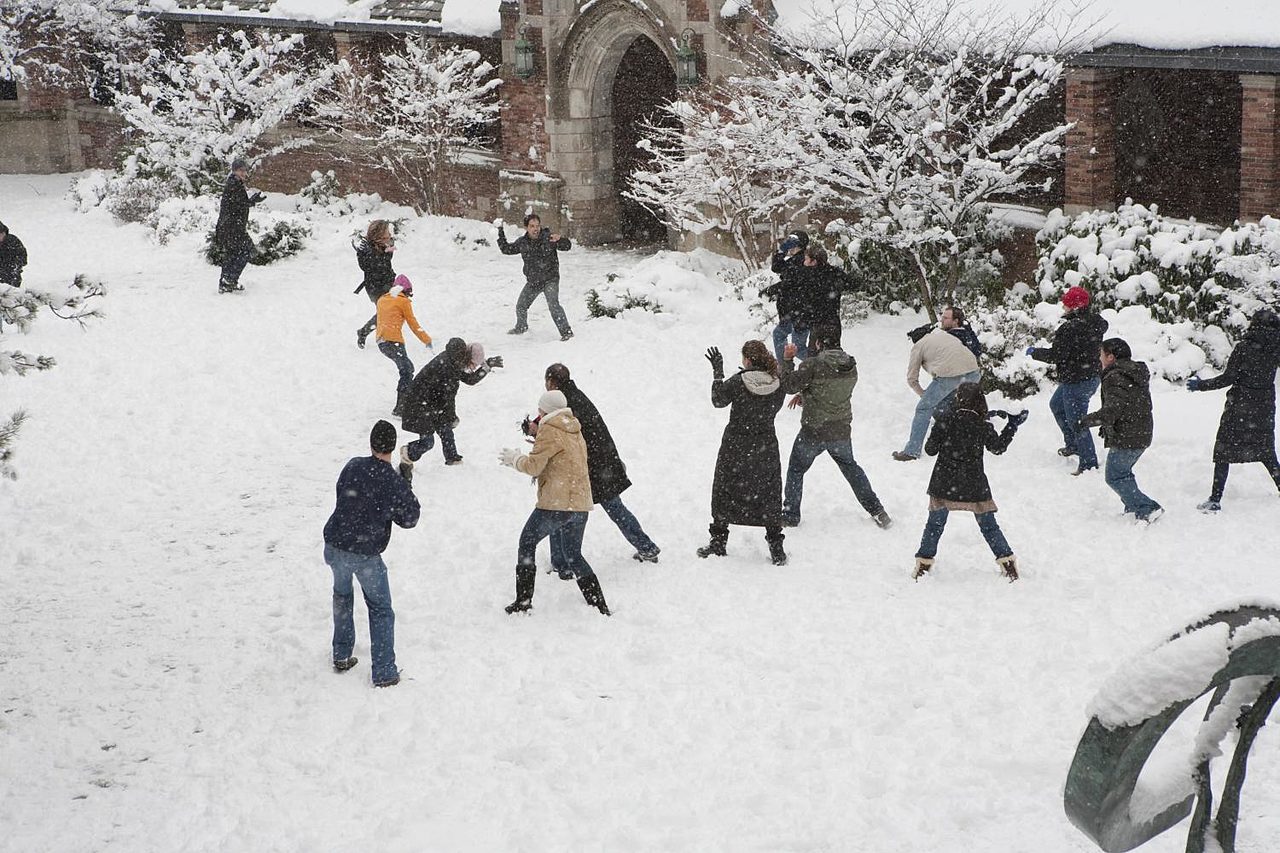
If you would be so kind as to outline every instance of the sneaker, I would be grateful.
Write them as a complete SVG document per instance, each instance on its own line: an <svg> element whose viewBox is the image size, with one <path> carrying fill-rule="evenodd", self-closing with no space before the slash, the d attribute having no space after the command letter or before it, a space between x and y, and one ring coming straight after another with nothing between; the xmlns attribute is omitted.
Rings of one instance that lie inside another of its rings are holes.
<svg viewBox="0 0 1280 853"><path fill-rule="evenodd" d="M726 544L713 541L706 546L700 547L696 550L697 556L701 558L706 558L710 556L727 556Z"/></svg>
<svg viewBox="0 0 1280 853"><path fill-rule="evenodd" d="M509 335L518 335L523 334L527 331L527 327L520 327L519 326L511 328L508 332Z"/></svg>
<svg viewBox="0 0 1280 853"><path fill-rule="evenodd" d="M886 511L883 508L871 516L879 528L883 529L887 529L892 526L893 521Z"/></svg>
<svg viewBox="0 0 1280 853"><path fill-rule="evenodd" d="M407 445L401 447L400 458L398 469L400 476L408 483L412 484L414 466L414 462L409 456Z"/></svg>
<svg viewBox="0 0 1280 853"><path fill-rule="evenodd" d="M376 688L381 688L394 686L400 684L400 675L398 671L395 675L388 679L380 681L374 681L372 685Z"/></svg>
<svg viewBox="0 0 1280 853"><path fill-rule="evenodd" d="M655 563L659 563L659 549L651 551L641 551L637 550L633 555L633 559L639 562Z"/></svg>
<svg viewBox="0 0 1280 853"><path fill-rule="evenodd" d="M352 656L344 659L333 661L333 665L334 671L340 673L348 671L358 663L358 658Z"/></svg>
<svg viewBox="0 0 1280 853"><path fill-rule="evenodd" d="M563 333L560 338L562 342L567 341L574 337L574 334L572 330L570 330Z"/></svg>
<svg viewBox="0 0 1280 853"><path fill-rule="evenodd" d="M1157 521L1164 514L1165 510L1161 507L1157 507L1146 515L1137 517L1138 522L1149 525Z"/></svg>
<svg viewBox="0 0 1280 853"><path fill-rule="evenodd" d="M532 607L531 601L517 600L508 605L504 608L505 612L509 614L521 613L530 611Z"/></svg>
<svg viewBox="0 0 1280 853"><path fill-rule="evenodd" d="M1095 465L1089 466L1082 466L1071 472L1070 471L1071 476L1077 477L1089 471L1097 470L1099 466Z"/></svg>
<svg viewBox="0 0 1280 853"><path fill-rule="evenodd" d="M1062 457L1071 457L1077 455L1077 451L1073 448L1064 446L1057 450L1057 454Z"/></svg>
<svg viewBox="0 0 1280 853"><path fill-rule="evenodd" d="M919 456L910 454L903 451L896 451L892 453L892 458L898 461L915 461L919 459Z"/></svg>
<svg viewBox="0 0 1280 853"><path fill-rule="evenodd" d="M1221 504L1219 500L1209 499L1197 505L1197 509L1203 513L1210 514L1219 512L1221 509Z"/></svg>
<svg viewBox="0 0 1280 853"><path fill-rule="evenodd" d="M459 465L463 463L463 456L458 456L453 458L445 460L444 464L450 466Z"/></svg>

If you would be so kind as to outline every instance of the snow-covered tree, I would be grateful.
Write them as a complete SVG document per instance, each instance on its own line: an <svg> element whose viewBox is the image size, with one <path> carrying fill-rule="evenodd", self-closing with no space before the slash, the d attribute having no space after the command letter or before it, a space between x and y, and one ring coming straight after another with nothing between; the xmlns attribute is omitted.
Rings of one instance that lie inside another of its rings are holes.
<svg viewBox="0 0 1280 853"><path fill-rule="evenodd" d="M152 31L153 17L146 14L150 0L0 0L0 80L24 80L37 76L49 81L87 80L97 74L117 74L139 56Z"/></svg>
<svg viewBox="0 0 1280 853"><path fill-rule="evenodd" d="M380 70L366 74L345 63L316 106L342 144L336 154L364 167L391 173L397 181L413 190L419 212L439 211L445 189L441 180L442 171L463 148L484 143L483 131L497 119L501 106L494 94L503 81L493 76L495 69L476 51L455 46L442 48L424 39L406 39L401 50L380 56Z"/></svg>

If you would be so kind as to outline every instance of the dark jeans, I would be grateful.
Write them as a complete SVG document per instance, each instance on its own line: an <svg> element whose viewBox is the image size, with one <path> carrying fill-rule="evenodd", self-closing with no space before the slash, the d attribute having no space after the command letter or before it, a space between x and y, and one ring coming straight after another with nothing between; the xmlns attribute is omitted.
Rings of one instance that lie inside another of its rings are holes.
<svg viewBox="0 0 1280 853"><path fill-rule="evenodd" d="M395 363L399 374L397 389L397 407L401 403L405 394L410 386L414 376L414 366L408 356L405 344L396 342L380 341L378 347L380 352Z"/></svg>
<svg viewBox="0 0 1280 853"><path fill-rule="evenodd" d="M446 461L460 459L455 444L452 427L446 426L438 429L434 433L419 434L419 439L407 443L408 455L411 461L416 462L428 451L434 446L435 435L440 435L442 452Z"/></svg>
<svg viewBox="0 0 1280 853"><path fill-rule="evenodd" d="M628 542L642 554L656 554L660 549L644 532L638 520L623 503L619 495L598 504L616 525ZM550 541L552 566L560 571L568 568L564 549L564 528L551 534Z"/></svg>
<svg viewBox="0 0 1280 853"><path fill-rule="evenodd" d="M835 441L820 441L808 430L802 427L796 436L790 455L784 492L783 515L786 520L796 522L800 520L804 476L818 456L825 452L829 454L852 488L855 496L865 511L872 515L880 512L883 508L864 471L856 461L849 437Z"/></svg>
<svg viewBox="0 0 1280 853"><path fill-rule="evenodd" d="M1158 503L1141 491L1131 470L1144 452L1144 449L1130 449L1112 448L1108 450L1105 468L1105 482L1121 499L1126 513L1134 513L1137 518L1145 519L1154 511L1161 508Z"/></svg>
<svg viewBox="0 0 1280 853"><path fill-rule="evenodd" d="M539 295L545 295L549 311L558 331L563 335L572 330L558 298L559 281L555 280L544 283L527 282L519 295L515 306L516 316L516 329L523 331L528 327L528 309Z"/></svg>
<svg viewBox="0 0 1280 853"><path fill-rule="evenodd" d="M779 362L783 361L783 350L788 340L796 345L797 349L796 358L803 360L808 357L808 342L810 331L809 327L799 327L793 319L780 319L773 332L773 342L776 358Z"/></svg>
<svg viewBox="0 0 1280 853"><path fill-rule="evenodd" d="M1087 413L1090 399L1099 387L1100 379L1095 378L1081 382L1060 384L1050 399L1050 407L1063 436L1064 446L1076 451L1079 468L1086 469L1099 467L1092 435L1090 429L1077 429L1077 424Z"/></svg>
<svg viewBox="0 0 1280 853"><path fill-rule="evenodd" d="M1229 472L1230 463L1215 463L1214 476L1210 500L1221 502ZM1280 464L1273 449L1270 459L1261 462L1267 469L1278 489L1280 489Z"/></svg>
<svg viewBox="0 0 1280 853"><path fill-rule="evenodd" d="M922 558L932 558L936 556L938 544L945 528L949 514L949 510L943 508L929 511L920 546L915 556ZM1004 537L993 512L974 515L978 526L994 555L998 559L1012 555L1012 551Z"/></svg>
<svg viewBox="0 0 1280 853"><path fill-rule="evenodd" d="M247 240L245 242L228 249L221 268L220 287L233 287L238 284L241 274L251 258L253 250L253 243Z"/></svg>
<svg viewBox="0 0 1280 853"><path fill-rule="evenodd" d="M341 661L351 656L355 638L353 611L354 601L353 576L359 581L368 612L370 631L373 682L377 683L391 680L398 674L394 649L394 616L386 566L380 555L362 555L325 545L323 557L332 570L333 580L332 606L334 625L332 648L334 661Z"/></svg>
<svg viewBox="0 0 1280 853"><path fill-rule="evenodd" d="M580 552L588 516L587 512L548 510L535 508L528 519L519 537L517 569L534 567L536 563L536 547L541 540L559 534L558 556L553 550L553 567L580 579L593 576L594 572ZM557 557L562 561L556 565Z"/></svg>

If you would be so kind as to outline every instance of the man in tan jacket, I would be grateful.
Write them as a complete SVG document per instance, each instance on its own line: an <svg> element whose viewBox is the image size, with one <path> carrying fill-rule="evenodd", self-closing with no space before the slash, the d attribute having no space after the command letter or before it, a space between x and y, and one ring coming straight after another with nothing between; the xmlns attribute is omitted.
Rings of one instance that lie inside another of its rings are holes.
<svg viewBox="0 0 1280 853"><path fill-rule="evenodd" d="M980 373L977 357L957 332L964 330L964 315L958 307L947 307L941 314L939 326L926 334L915 343L910 354L907 382L919 398L913 418L909 439L903 451L895 451L892 455L896 461L909 461L920 459L931 418L938 406L964 382L979 382ZM933 378L928 388L921 388L918 375L923 367Z"/></svg>
<svg viewBox="0 0 1280 853"><path fill-rule="evenodd" d="M559 390L543 393L538 404L540 418L529 428L535 439L531 452L526 455L515 449L503 449L499 462L537 479L538 500L520 535L516 573L516 600L505 608L507 613L530 611L536 576L535 552L540 541L558 532L563 549L564 565L559 567L563 579L576 578L585 601L605 615L610 614L597 578L580 551L592 500L586 450L580 423L567 406L565 395Z"/></svg>

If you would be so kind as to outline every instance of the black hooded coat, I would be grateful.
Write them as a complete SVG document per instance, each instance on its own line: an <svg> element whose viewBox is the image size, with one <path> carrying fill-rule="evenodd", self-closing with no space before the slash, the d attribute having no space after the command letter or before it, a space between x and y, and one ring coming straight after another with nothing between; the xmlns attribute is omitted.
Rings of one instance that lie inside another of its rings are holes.
<svg viewBox="0 0 1280 853"><path fill-rule="evenodd" d="M626 473L626 467L621 458L605 422L595 406L571 379L559 386L559 390L565 395L568 407L579 422L587 450L587 463L593 503L598 504L615 498L631 485Z"/></svg>
<svg viewBox="0 0 1280 853"><path fill-rule="evenodd" d="M468 346L462 338L453 338L448 341L444 352L436 356L422 368L414 378L406 394L403 406L402 427L409 432L425 435L453 425L457 420L455 401L460 384L475 385L489 372L488 364L482 363L473 371L467 369L469 362Z"/></svg>
<svg viewBox="0 0 1280 853"><path fill-rule="evenodd" d="M730 407L730 417L723 433L715 469L712 492L712 517L715 522L750 526L781 527L782 478L779 446L774 421L783 404L785 393L778 379L764 371L745 370L726 380L714 379L711 390L712 404L717 408Z"/></svg>
<svg viewBox="0 0 1280 853"><path fill-rule="evenodd" d="M1255 317L1244 336L1234 349L1222 374L1201 383L1200 390L1206 391L1229 387L1214 447L1213 459L1215 463L1246 463L1272 460L1275 453L1275 375L1280 362L1280 317L1269 311L1261 311Z"/></svg>

